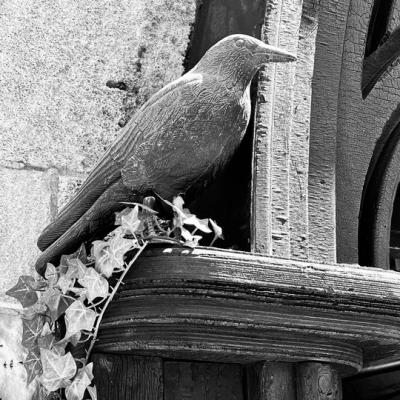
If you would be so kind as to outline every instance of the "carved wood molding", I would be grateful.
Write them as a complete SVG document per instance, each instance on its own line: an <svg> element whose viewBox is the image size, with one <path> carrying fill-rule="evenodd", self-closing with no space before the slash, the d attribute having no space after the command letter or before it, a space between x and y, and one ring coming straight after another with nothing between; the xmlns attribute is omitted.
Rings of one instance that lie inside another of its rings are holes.
<svg viewBox="0 0 400 400"><path fill-rule="evenodd" d="M366 98L380 78L396 60L400 55L400 27L398 27L389 37L386 42L379 47L370 55L364 59L362 78L362 94L364 99Z"/></svg>
<svg viewBox="0 0 400 400"><path fill-rule="evenodd" d="M192 250L179 248L153 248L146 253L128 275L119 297L112 302L103 320L97 351L118 352L188 359L246 363L264 360L297 362L313 360L335 364L342 375L352 374L366 364L395 355L400 343L400 274L392 271L348 265L327 265L274 258L248 253L202 248Z"/></svg>

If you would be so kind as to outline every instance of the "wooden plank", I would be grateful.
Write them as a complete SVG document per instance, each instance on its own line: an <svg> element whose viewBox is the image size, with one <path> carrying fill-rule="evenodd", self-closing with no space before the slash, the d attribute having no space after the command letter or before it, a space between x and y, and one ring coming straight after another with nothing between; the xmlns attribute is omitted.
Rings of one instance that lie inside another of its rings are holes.
<svg viewBox="0 0 400 400"><path fill-rule="evenodd" d="M309 203L309 259L324 262L336 262L336 192L336 147L339 93L338 88L340 83L343 51L343 44L350 0L328 0L320 3L319 17L313 79L312 112L310 127L310 150L308 195Z"/></svg>
<svg viewBox="0 0 400 400"><path fill-rule="evenodd" d="M240 365L234 364L219 364L194 362L164 361L164 377L165 381L164 394L164 400L218 400L222 399L231 400L243 400L242 377L242 369Z"/></svg>
<svg viewBox="0 0 400 400"><path fill-rule="evenodd" d="M304 0L299 35L296 73L294 86L293 115L292 128L290 132L289 195L289 200L290 248L290 257L297 259L308 259L309 252L308 245L309 241L308 228L308 183L309 147L313 71L314 69L315 45L318 28L318 15L319 3L315 0Z"/></svg>
<svg viewBox="0 0 400 400"><path fill-rule="evenodd" d="M293 99L296 63L268 66L260 73L255 120L255 127L253 151L252 203L251 226L251 250L285 258L290 258L290 182L291 178L290 165L290 137L293 115ZM270 1L266 2L265 20L262 31L262 38L268 43L289 50L295 55L297 51L300 22L302 11L302 1ZM248 398L260 400L284 398L283 394L295 390L294 381L287 371L291 369L290 365L270 363L248 366ZM281 386L280 382L285 382L285 389ZM272 376L275 384L270 384Z"/></svg>
<svg viewBox="0 0 400 400"><path fill-rule="evenodd" d="M94 380L96 385L99 400L163 400L163 380L162 361L160 358L113 354L108 354L96 353L91 357L94 364Z"/></svg>
<svg viewBox="0 0 400 400"><path fill-rule="evenodd" d="M362 94L364 99L366 98L380 78L390 68L393 63L400 55L400 27L389 36L386 42L379 47L363 61L362 84Z"/></svg>
<svg viewBox="0 0 400 400"><path fill-rule="evenodd" d="M267 65L260 75L255 120L255 133L253 155L252 210L252 251L261 252L276 256L285 257L290 256L289 189L290 133L292 124L294 83L296 68L296 63L278 64ZM288 50L296 55L297 49L302 7L302 1L268 0L266 8L265 20L262 32L262 39L268 43Z"/></svg>
<svg viewBox="0 0 400 400"><path fill-rule="evenodd" d="M341 380L336 370L328 364L313 362L309 362L305 363L297 364L297 400L342 400L342 395Z"/></svg>
<svg viewBox="0 0 400 400"><path fill-rule="evenodd" d="M247 400L276 400L280 399L289 400L296 400L296 389L293 383L295 380L295 370L293 364L289 363L258 363L246 368L247 394Z"/></svg>

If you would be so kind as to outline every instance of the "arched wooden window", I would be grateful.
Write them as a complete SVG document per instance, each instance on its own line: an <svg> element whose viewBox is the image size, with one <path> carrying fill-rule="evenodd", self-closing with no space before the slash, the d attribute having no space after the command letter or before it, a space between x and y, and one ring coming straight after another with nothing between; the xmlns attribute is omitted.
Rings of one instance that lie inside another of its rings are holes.
<svg viewBox="0 0 400 400"><path fill-rule="evenodd" d="M388 26L392 12L394 1L392 0L376 0L373 6L369 27L365 51L365 56L366 58L374 52L382 43L385 37L388 32Z"/></svg>
<svg viewBox="0 0 400 400"><path fill-rule="evenodd" d="M400 178L400 108L399 106L385 128L382 138L377 146L372 160L362 201L359 239L360 245L360 265L370 265L382 268L400 270L400 192L399 188Z"/></svg>
<svg viewBox="0 0 400 400"><path fill-rule="evenodd" d="M375 0L372 12L367 36L362 74L362 96L365 99L373 88L380 78L390 66L400 55L400 28L395 29L391 34L388 28L394 5L394 0Z"/></svg>

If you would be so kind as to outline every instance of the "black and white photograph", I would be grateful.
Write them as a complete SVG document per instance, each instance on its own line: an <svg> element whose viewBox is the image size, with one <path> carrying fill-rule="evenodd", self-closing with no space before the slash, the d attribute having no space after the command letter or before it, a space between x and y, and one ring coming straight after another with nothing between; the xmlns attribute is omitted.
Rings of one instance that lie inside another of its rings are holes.
<svg viewBox="0 0 400 400"><path fill-rule="evenodd" d="M0 0L0 400L400 400L400 0Z"/></svg>

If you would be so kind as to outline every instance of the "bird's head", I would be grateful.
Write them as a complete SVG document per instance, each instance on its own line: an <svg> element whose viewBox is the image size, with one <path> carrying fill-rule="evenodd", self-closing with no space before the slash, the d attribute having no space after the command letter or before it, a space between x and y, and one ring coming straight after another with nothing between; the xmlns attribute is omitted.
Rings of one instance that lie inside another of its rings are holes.
<svg viewBox="0 0 400 400"><path fill-rule="evenodd" d="M220 76L230 76L243 79L249 83L254 75L261 66L269 63L286 62L295 61L296 57L286 51L264 43L262 41L250 36L242 34L234 34L224 38L211 47L204 55L198 64L200 68L206 68L215 74L216 73Z"/></svg>

